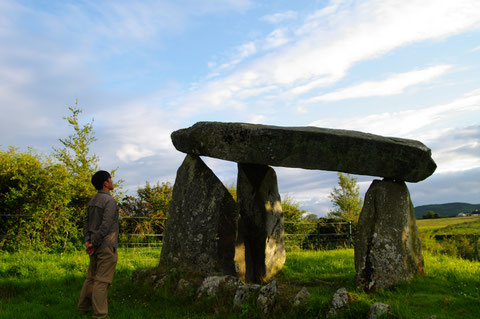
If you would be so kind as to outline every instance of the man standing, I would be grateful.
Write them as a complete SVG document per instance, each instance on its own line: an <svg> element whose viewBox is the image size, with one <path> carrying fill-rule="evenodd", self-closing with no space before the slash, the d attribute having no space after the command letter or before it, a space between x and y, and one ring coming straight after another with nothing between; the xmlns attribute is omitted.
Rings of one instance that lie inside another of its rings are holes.
<svg viewBox="0 0 480 319"><path fill-rule="evenodd" d="M89 201L84 223L83 229L86 251L90 257L90 261L87 276L82 288L78 305L79 312L89 312L93 307L93 318L104 318L108 317L107 291L112 282L114 273L118 258L117 253L119 228L118 217L118 210L116 202L109 192L114 189L113 182L109 173L105 171L100 170L93 175L91 181L93 185L98 191L96 195Z"/></svg>

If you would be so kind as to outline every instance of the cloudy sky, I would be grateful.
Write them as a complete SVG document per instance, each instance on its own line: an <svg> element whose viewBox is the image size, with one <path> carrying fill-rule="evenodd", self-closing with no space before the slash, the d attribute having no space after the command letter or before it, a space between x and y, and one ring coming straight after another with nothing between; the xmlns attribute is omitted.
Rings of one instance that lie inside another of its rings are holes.
<svg viewBox="0 0 480 319"><path fill-rule="evenodd" d="M62 117L69 114L67 107L78 99L84 124L93 118L97 139L91 150L101 157L100 167L108 170L118 167L118 177L125 180L124 189L132 193L147 181L173 182L184 155L173 148L169 135L173 130L190 126L199 121L249 122L285 126L314 126L346 129L419 140L430 147L438 167L435 173L425 181L409 185L414 206L457 201L480 204L480 0L425 0L303 1L204 0L148 1L0 0L0 149L13 145L23 150L30 146L46 154L71 132ZM304 209L322 215L331 207L328 195L336 184L336 173L278 167L277 172L281 195L289 194L302 204ZM205 158L207 163L225 184L233 184L236 178L236 166L229 162ZM363 195L374 177L357 176Z"/></svg>

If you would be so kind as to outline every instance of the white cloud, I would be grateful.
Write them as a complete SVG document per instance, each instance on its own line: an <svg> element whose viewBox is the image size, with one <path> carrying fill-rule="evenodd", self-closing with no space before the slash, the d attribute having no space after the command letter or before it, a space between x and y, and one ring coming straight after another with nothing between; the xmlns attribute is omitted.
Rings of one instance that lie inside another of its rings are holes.
<svg viewBox="0 0 480 319"><path fill-rule="evenodd" d="M218 68L219 71L230 68L238 64L244 60L257 52L257 50L256 46L254 42L249 42L239 46L234 50L235 52L231 60L222 64ZM209 62L210 66L212 67L216 67L216 63L213 62ZM219 74L218 71L217 74Z"/></svg>
<svg viewBox="0 0 480 319"><path fill-rule="evenodd" d="M440 174L445 173L465 171L480 168L480 125L475 125L477 126L449 128L438 132L431 140L429 144L433 151L433 157L438 166L436 173Z"/></svg>
<svg viewBox="0 0 480 319"><path fill-rule="evenodd" d="M388 96L402 93L409 87L429 82L442 75L453 67L450 65L437 65L421 70L417 70L393 75L382 81L373 81L365 82L352 86L337 90L336 91L308 99L303 102L307 103L337 101L347 99L360 98L376 96Z"/></svg>
<svg viewBox="0 0 480 319"><path fill-rule="evenodd" d="M161 97L154 95L126 101L117 107L115 112L107 111L100 111L94 117L109 128L103 132L111 143L105 147L110 148L117 156L121 161L126 162L137 161L146 157L153 156L164 156L174 150L170 136L171 132L178 128L175 122L177 118L174 111L166 111L158 107L161 102Z"/></svg>
<svg viewBox="0 0 480 319"><path fill-rule="evenodd" d="M438 166L436 173L456 172L480 168L480 130L479 126L467 127L459 125L452 127L448 124L457 117L464 117L475 119L480 119L480 91L476 90L449 103L434 106L421 109L413 109L396 112L374 114L346 119L328 120L321 120L313 122L309 125L338 128L345 128L387 136L391 136L415 139L422 142L432 149L432 155Z"/></svg>
<svg viewBox="0 0 480 319"><path fill-rule="evenodd" d="M317 126L344 128L388 136L395 136L409 138L414 138L422 133L423 139L428 141L429 135L428 133L437 128L436 124L441 121L450 121L455 117L467 114L474 118L480 112L480 92L475 89L476 94L469 93L464 96L449 103L428 107L421 109L413 109L396 112L388 112L344 119L332 120L320 120L312 122L308 125ZM424 132L427 128L427 133Z"/></svg>
<svg viewBox="0 0 480 319"><path fill-rule="evenodd" d="M116 153L116 154L120 160L125 162L130 161L135 161L142 158L149 156L151 156L155 154L152 150L146 149L144 149L137 145L128 143L123 145L122 145L121 149L119 149Z"/></svg>
<svg viewBox="0 0 480 319"><path fill-rule="evenodd" d="M249 122L252 123L260 124L265 122L266 117L264 115L258 114L260 115L255 115L250 118Z"/></svg>
<svg viewBox="0 0 480 319"><path fill-rule="evenodd" d="M420 0L407 2L371 0L360 2L332 1L330 5L306 18L296 29L289 27L288 32L297 36L272 52L268 52L263 55L258 54L254 59L237 64L235 68L200 87L192 94L206 97L202 104L216 108L228 108L233 101L242 100L242 91L264 86L276 86L283 91L285 95L279 95L279 99L291 99L321 87L334 83L342 78L355 63L378 57L400 47L423 41L442 39L480 26L480 2L469 0L452 1ZM396 91L414 84L402 84L398 82L403 79L391 79L390 83L396 82ZM440 68L422 72L411 75L427 77L428 72L441 72ZM266 43L269 36L259 41L256 47L263 47L261 43ZM263 99L260 93L256 99ZM415 81L411 77L407 81Z"/></svg>
<svg viewBox="0 0 480 319"><path fill-rule="evenodd" d="M281 28L283 29L277 29L273 31L269 34L265 40L265 43L263 49L266 50L274 49L286 44L291 40L288 36L288 32L286 28Z"/></svg>
<svg viewBox="0 0 480 319"><path fill-rule="evenodd" d="M474 47L471 51L473 52L476 51L480 51L480 46L476 46L478 47Z"/></svg>
<svg viewBox="0 0 480 319"><path fill-rule="evenodd" d="M286 20L292 20L297 18L298 14L297 12L291 10L283 12L262 16L261 20L264 21L274 24L277 24Z"/></svg>

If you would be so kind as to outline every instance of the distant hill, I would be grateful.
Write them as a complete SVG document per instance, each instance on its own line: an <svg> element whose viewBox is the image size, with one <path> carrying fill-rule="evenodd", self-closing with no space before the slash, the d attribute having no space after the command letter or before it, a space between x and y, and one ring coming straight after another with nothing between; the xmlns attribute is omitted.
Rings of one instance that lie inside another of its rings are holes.
<svg viewBox="0 0 480 319"><path fill-rule="evenodd" d="M450 217L457 216L461 212L469 212L480 209L480 204L475 204L463 203L455 202L457 203L435 204L427 205L423 205L415 207L415 215L417 219L421 219L428 211L432 211L438 214L443 217Z"/></svg>

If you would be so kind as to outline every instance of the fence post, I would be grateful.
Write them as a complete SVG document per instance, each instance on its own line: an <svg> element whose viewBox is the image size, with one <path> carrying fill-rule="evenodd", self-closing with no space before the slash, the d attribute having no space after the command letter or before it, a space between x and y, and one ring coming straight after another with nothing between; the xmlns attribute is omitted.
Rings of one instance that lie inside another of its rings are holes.
<svg viewBox="0 0 480 319"><path fill-rule="evenodd" d="M350 220L348 230L348 248L351 248L352 236L352 225Z"/></svg>
<svg viewBox="0 0 480 319"><path fill-rule="evenodd" d="M474 237L474 259L477 261L479 261L478 246L477 235L475 232Z"/></svg>

